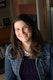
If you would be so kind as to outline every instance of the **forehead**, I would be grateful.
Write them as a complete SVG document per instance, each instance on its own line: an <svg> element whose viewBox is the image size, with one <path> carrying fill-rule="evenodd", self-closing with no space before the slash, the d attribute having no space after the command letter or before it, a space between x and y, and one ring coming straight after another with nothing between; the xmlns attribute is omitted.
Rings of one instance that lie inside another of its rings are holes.
<svg viewBox="0 0 53 80"><path fill-rule="evenodd" d="M18 22L17 20L14 24L14 27L18 27L17 28L21 27L25 25L27 25L24 21L20 20Z"/></svg>

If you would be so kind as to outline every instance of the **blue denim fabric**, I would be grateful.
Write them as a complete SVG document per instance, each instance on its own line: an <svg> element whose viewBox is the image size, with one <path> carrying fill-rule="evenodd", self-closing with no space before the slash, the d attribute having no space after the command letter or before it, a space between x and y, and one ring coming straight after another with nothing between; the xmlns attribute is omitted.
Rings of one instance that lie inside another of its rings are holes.
<svg viewBox="0 0 53 80"><path fill-rule="evenodd" d="M40 80L53 80L53 47L51 46L49 45L51 44L45 43L45 45L43 49L43 53L40 55L35 59L35 63L38 73ZM5 57L5 72L6 80L21 80L19 73L20 67L22 60L19 60L18 58L14 60L11 58L9 54L10 54L10 51L12 47L11 43L7 48L6 50Z"/></svg>

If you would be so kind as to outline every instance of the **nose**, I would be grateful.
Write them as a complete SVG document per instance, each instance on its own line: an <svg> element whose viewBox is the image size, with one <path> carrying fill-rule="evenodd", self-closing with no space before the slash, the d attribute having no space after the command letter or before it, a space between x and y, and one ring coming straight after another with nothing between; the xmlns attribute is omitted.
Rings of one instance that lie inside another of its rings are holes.
<svg viewBox="0 0 53 80"><path fill-rule="evenodd" d="M23 28L22 30L21 28L21 34L24 34L25 33Z"/></svg>

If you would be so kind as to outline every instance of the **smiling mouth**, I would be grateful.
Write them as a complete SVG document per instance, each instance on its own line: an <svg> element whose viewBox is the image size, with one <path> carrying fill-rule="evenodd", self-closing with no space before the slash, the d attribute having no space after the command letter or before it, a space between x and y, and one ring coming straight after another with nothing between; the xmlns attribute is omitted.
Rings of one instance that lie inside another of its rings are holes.
<svg viewBox="0 0 53 80"><path fill-rule="evenodd" d="M22 36L21 37L25 38L23 37L27 37L27 34L26 34Z"/></svg>
<svg viewBox="0 0 53 80"><path fill-rule="evenodd" d="M27 36L22 36L22 38L27 38Z"/></svg>

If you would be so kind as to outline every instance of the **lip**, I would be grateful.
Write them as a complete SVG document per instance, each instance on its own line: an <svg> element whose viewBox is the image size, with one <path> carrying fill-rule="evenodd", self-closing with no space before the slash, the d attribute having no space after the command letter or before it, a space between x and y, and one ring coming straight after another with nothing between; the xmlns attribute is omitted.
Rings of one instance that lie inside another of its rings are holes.
<svg viewBox="0 0 53 80"><path fill-rule="evenodd" d="M27 38L27 36L22 36L22 38Z"/></svg>
<svg viewBox="0 0 53 80"><path fill-rule="evenodd" d="M23 38L27 37L27 34L21 36L19 36Z"/></svg>

